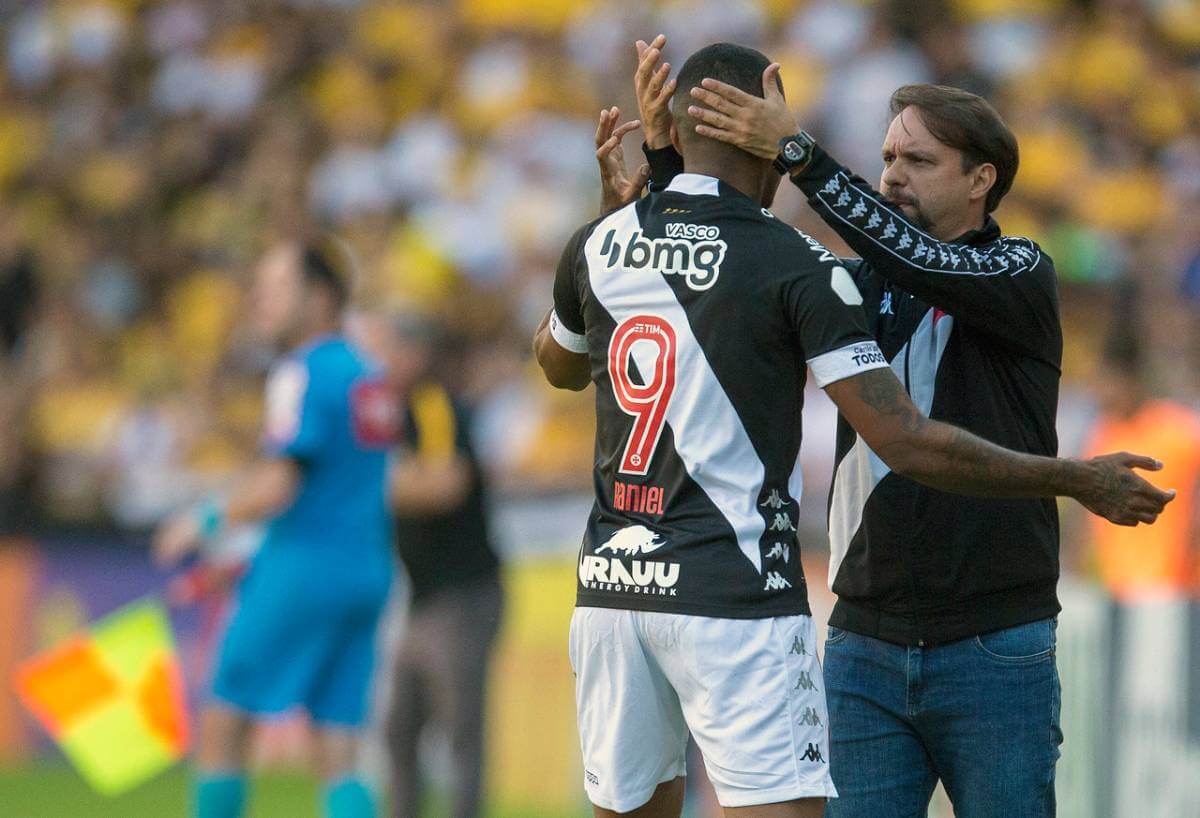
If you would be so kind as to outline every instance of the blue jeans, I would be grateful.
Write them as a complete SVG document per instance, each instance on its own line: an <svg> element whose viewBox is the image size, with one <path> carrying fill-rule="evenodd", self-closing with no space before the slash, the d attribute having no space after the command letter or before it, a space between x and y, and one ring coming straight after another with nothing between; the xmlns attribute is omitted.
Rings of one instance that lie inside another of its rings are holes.
<svg viewBox="0 0 1200 818"><path fill-rule="evenodd" d="M825 818L915 818L925 816L936 782L941 779L959 818L1052 818L1055 814L1054 772L1062 737L1060 726L1060 685L1054 656L1056 620L1050 618L932 648L904 647L830 627L824 660L831 733L830 771L840 797L829 802Z"/></svg>

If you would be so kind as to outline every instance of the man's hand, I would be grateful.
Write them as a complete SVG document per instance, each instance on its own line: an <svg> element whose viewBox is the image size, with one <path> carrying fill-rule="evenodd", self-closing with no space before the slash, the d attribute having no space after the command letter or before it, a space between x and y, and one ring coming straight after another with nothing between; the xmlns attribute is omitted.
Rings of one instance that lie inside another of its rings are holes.
<svg viewBox="0 0 1200 818"><path fill-rule="evenodd" d="M787 106L778 82L780 66L773 62L762 75L764 98L759 98L727 84L710 78L703 79L700 87L690 89L691 96L702 105L690 105L688 113L702 123L694 127L699 135L723 141L764 159L775 159L779 152L779 142L783 138L797 133L799 129Z"/></svg>
<svg viewBox="0 0 1200 818"><path fill-rule="evenodd" d="M672 123L669 104L676 87L676 80L667 80L670 70L670 63L658 64L666 43L666 36L661 34L648 44L641 40L637 41L638 66L635 75L635 88L647 146L652 149L661 149L671 146L670 130Z"/></svg>
<svg viewBox="0 0 1200 818"><path fill-rule="evenodd" d="M157 563L166 566L173 566L198 547L201 541L200 521L195 511L188 511L177 515L161 525L155 534L153 542L153 552Z"/></svg>
<svg viewBox="0 0 1200 818"><path fill-rule="evenodd" d="M634 120L617 126L620 112L618 107L601 111L595 138L597 150L596 156L600 169L602 190L601 215L612 212L636 200L649 179L650 169L648 164L642 164L631 179L626 166L621 140L624 136L640 126L639 120Z"/></svg>
<svg viewBox="0 0 1200 818"><path fill-rule="evenodd" d="M1176 492L1159 489L1137 475L1132 469L1156 471L1162 468L1162 464L1153 458L1122 452L1095 457L1084 462L1092 472L1094 483L1075 495L1077 500L1092 512L1118 525L1135 526L1139 523L1153 523L1168 503L1174 499Z"/></svg>

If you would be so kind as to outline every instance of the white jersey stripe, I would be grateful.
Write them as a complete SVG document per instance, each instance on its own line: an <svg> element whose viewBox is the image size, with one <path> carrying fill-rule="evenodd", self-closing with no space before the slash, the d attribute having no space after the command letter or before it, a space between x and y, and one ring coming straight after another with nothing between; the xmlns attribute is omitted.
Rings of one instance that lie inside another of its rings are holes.
<svg viewBox="0 0 1200 818"><path fill-rule="evenodd" d="M635 203L613 213L596 227L585 245L592 293L618 325L631 317L650 313L668 321L676 333L676 384L666 412L666 423L672 429L676 451L688 473L733 528L741 551L761 575L762 565L760 542L766 524L756 505L765 477L765 470L734 407L721 386L691 328L688 317L662 273L651 268L633 269L619 265L609 268L607 256L601 253L604 237L614 230L620 242L641 229ZM647 345L640 345L631 352L637 366L644 374L654 366L653 350Z"/></svg>
<svg viewBox="0 0 1200 818"><path fill-rule="evenodd" d="M829 518L829 528L831 552L828 580L831 590L851 542L861 525L866 502L874 489L890 471L887 465L870 449L862 438L856 436L855 443L839 463L834 479ZM930 308L909 340L889 364L898 377L904 380L907 363L908 392L917 408L928 417L933 404L936 373L953 328L953 318Z"/></svg>

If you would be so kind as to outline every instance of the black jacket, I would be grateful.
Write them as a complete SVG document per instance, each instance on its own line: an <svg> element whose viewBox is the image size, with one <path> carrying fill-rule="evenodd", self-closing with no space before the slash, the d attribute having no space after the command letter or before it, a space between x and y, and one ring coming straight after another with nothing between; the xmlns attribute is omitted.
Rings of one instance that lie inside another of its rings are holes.
<svg viewBox="0 0 1200 818"><path fill-rule="evenodd" d="M817 148L811 164L794 181L820 216L862 257L847 264L863 296L868 323L886 357L918 407L932 418L959 426L1006 448L1046 456L1057 454L1055 420L1063 348L1053 261L1030 239L1003 236L994 220L952 242L940 242L917 229L865 182ZM892 473L839 417L836 469L830 494L831 586L839 597L829 623L838 627L899 644L926 645L948 642L1050 616L1058 613L1059 533L1057 510L1054 500L999 500L950 495ZM683 168L677 153L648 150L655 185Z"/></svg>

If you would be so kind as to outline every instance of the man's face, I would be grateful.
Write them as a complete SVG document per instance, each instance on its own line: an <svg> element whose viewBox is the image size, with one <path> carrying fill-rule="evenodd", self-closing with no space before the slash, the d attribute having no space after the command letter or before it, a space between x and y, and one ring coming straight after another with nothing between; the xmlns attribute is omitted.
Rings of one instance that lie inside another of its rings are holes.
<svg viewBox="0 0 1200 818"><path fill-rule="evenodd" d="M882 149L884 168L880 183L880 191L888 201L899 208L912 223L939 239L948 240L956 237L972 204L971 193L976 178L973 171L964 171L962 152L940 142L929 132L916 108L908 106L893 119L888 129ZM954 235L942 235L947 229Z"/></svg>
<svg viewBox="0 0 1200 818"><path fill-rule="evenodd" d="M279 245L268 251L262 258L256 268L252 298L252 321L257 332L267 341L277 344L290 342L299 330L302 318L305 289L299 269L299 251L291 245Z"/></svg>

